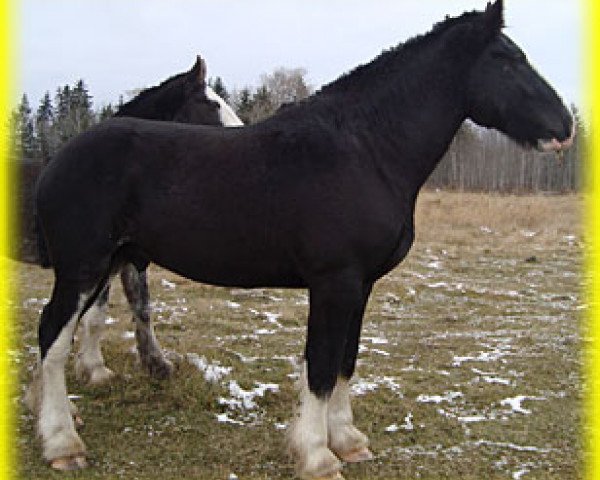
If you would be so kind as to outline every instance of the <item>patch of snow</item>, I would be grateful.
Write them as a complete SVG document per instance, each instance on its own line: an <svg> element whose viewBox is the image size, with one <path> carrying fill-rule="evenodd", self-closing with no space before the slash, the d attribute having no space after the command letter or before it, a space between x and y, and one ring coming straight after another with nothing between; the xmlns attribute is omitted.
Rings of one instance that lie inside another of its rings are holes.
<svg viewBox="0 0 600 480"><path fill-rule="evenodd" d="M262 329L257 329L252 332L256 335L271 335L277 333L277 330L276 330L261 328Z"/></svg>
<svg viewBox="0 0 600 480"><path fill-rule="evenodd" d="M266 322L273 324L279 328L283 327L281 323L277 320L283 315L280 313L274 313L265 311L263 314L266 318Z"/></svg>
<svg viewBox="0 0 600 480"><path fill-rule="evenodd" d="M412 412L408 412L404 419L404 422L399 428L409 431L414 429L414 424L412 423L412 419L413 417Z"/></svg>
<svg viewBox="0 0 600 480"><path fill-rule="evenodd" d="M422 394L417 397L416 401L420 403L437 403L448 402L450 403L459 398L464 396L461 392L446 392L442 395L428 395Z"/></svg>
<svg viewBox="0 0 600 480"><path fill-rule="evenodd" d="M425 265L429 268L438 270L442 269L442 263L438 260L434 260L429 262Z"/></svg>
<svg viewBox="0 0 600 480"><path fill-rule="evenodd" d="M378 383L366 381L361 379L357 381L351 385L351 392L355 395L359 396L364 395L369 392L376 390L378 387Z"/></svg>
<svg viewBox="0 0 600 480"><path fill-rule="evenodd" d="M442 288L448 288L449 286L447 282L434 282L436 283L426 284L427 287L435 289Z"/></svg>
<svg viewBox="0 0 600 480"><path fill-rule="evenodd" d="M370 351L379 355L387 357L390 356L390 355L391 354L386 351L378 349L367 349Z"/></svg>
<svg viewBox="0 0 600 480"><path fill-rule="evenodd" d="M234 367L224 367L218 364L212 364L208 362L206 358L195 353L188 353L186 356L188 361L202 372L206 381L212 383L217 383L224 377L230 374Z"/></svg>
<svg viewBox="0 0 600 480"><path fill-rule="evenodd" d="M171 290L176 288L176 284L165 279L161 279L161 285L165 288L171 289Z"/></svg>
<svg viewBox="0 0 600 480"><path fill-rule="evenodd" d="M499 384L508 386L512 385L513 382L511 380L502 378L500 377L487 376L483 376L482 378L486 383L495 384Z"/></svg>
<svg viewBox="0 0 600 480"><path fill-rule="evenodd" d="M256 409L257 405L254 399L257 397L264 397L265 393L268 391L275 393L279 392L279 385L271 383L267 383L255 382L257 386L251 390L245 390L234 380L229 380L229 392L232 398L219 398L219 404L226 405L230 408L234 408L246 410Z"/></svg>
<svg viewBox="0 0 600 480"><path fill-rule="evenodd" d="M544 448L533 446L523 446L508 442L495 442L482 439L466 443L476 446L489 446L509 449L522 452L547 453L557 450L550 448Z"/></svg>
<svg viewBox="0 0 600 480"><path fill-rule="evenodd" d="M225 303L226 307L233 309L238 309L242 306L239 303L228 300L226 300Z"/></svg>
<svg viewBox="0 0 600 480"><path fill-rule="evenodd" d="M370 341L373 344L388 344L389 342L386 338L380 337L361 337L365 340L366 340Z"/></svg>
<svg viewBox="0 0 600 480"><path fill-rule="evenodd" d="M227 350L229 351L233 354L238 357L239 360L243 363L252 363L260 359L260 357L256 356L251 356L253 357L242 355L244 354L231 350Z"/></svg>
<svg viewBox="0 0 600 480"><path fill-rule="evenodd" d="M461 366L461 364L468 361L483 362L492 362L500 360L505 356L510 355L510 352L506 352L506 348L500 348L496 347L490 351L481 351L475 356L470 355L466 356L454 356L452 365L456 367Z"/></svg>
<svg viewBox="0 0 600 480"><path fill-rule="evenodd" d="M512 477L514 480L518 480L524 475L529 472L529 469L523 468L512 473Z"/></svg>
<svg viewBox="0 0 600 480"><path fill-rule="evenodd" d="M488 420L488 418L484 416L480 415L471 415L469 416L459 416L458 415L457 420L462 423L472 423L484 421Z"/></svg>
<svg viewBox="0 0 600 480"><path fill-rule="evenodd" d="M237 425L244 425L244 422L230 418L227 413L224 413L220 414L216 414L217 421L221 423L229 423Z"/></svg>
<svg viewBox="0 0 600 480"><path fill-rule="evenodd" d="M400 427L396 424L392 424L388 426L383 430L390 433L392 433L398 431Z"/></svg>
<svg viewBox="0 0 600 480"><path fill-rule="evenodd" d="M546 400L541 397L535 397L520 395L508 398L507 398L500 401L500 405L504 406L508 406L513 412L522 414L527 415L531 413L531 410L526 409L522 407L522 402L526 400Z"/></svg>

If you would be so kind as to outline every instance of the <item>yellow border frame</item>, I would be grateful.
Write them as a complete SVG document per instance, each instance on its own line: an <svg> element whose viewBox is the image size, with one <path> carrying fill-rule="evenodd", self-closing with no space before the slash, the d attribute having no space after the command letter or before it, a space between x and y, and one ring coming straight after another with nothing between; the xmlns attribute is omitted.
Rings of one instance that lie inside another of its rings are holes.
<svg viewBox="0 0 600 480"><path fill-rule="evenodd" d="M600 124L600 33L596 27L600 21L600 4L595 0L586 0L584 6L584 52L585 106L586 104L589 137L587 146L585 222L587 246L586 251L585 273L587 280L587 287L585 293L589 307L586 323L582 333L585 339L586 347L583 352L585 363L584 376L587 388L585 393L583 423L586 452L584 471L586 480L600 480L600 303L600 280L597 276L600 272L600 138L597 134Z"/></svg>
<svg viewBox="0 0 600 480"><path fill-rule="evenodd" d="M15 297L12 284L5 279L12 278L9 271L11 263L5 259L14 245L15 220L13 200L15 196L16 179L14 170L10 164L9 122L11 107L11 102L15 84L13 75L16 71L14 42L16 38L13 29L15 25L15 2L10 0L1 0L0 5L0 56L3 60L0 64L0 258L0 309L0 480L14 478L16 463L14 457L14 416L12 410L12 403L15 392L14 386L15 380L10 371L9 355L12 345L13 310L10 303Z"/></svg>
<svg viewBox="0 0 600 480"><path fill-rule="evenodd" d="M585 350L585 374L587 389L584 403L584 434L587 456L584 470L586 480L600 480L600 309L600 279L597 275L600 271L600 136L594 135L600 126L600 31L594 27L600 24L600 3L594 0L583 0L585 56L584 54L585 102L587 106L589 133L586 192L586 208L585 221L587 243L585 268L588 281L586 295L590 307L586 325L585 334L589 341ZM4 59L0 64L0 257L6 257L14 245L15 221L14 214L16 207L10 201L16 197L16 174L8 161L10 150L8 127L12 97L15 91L16 53L15 42L17 38L15 31L17 0L0 0L0 58ZM13 313L10 303L17 293L5 279L10 277L11 262L0 260L0 480L14 478L16 463L13 455L14 421L11 409L14 396L14 380L11 375L8 353L12 345L12 331Z"/></svg>

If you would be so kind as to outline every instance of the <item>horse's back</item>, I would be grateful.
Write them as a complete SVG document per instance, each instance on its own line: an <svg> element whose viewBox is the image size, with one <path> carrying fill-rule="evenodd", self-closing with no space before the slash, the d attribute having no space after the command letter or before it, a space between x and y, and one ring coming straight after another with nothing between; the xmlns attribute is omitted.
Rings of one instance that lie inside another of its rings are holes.
<svg viewBox="0 0 600 480"><path fill-rule="evenodd" d="M50 247L72 264L127 243L137 246L152 261L192 279L210 283L246 286L300 286L312 271L343 268L348 259L372 271L368 264L384 262L367 252L380 251L385 255L394 248L399 234L385 209L385 194L358 154L347 154L346 146L354 138L337 136L315 123L293 124L275 121L241 129L227 129L128 119L115 119L104 123L67 145L40 183L38 200L43 219L56 231L47 231ZM67 233L69 223L78 225L78 232ZM73 247L83 242L85 247Z"/></svg>

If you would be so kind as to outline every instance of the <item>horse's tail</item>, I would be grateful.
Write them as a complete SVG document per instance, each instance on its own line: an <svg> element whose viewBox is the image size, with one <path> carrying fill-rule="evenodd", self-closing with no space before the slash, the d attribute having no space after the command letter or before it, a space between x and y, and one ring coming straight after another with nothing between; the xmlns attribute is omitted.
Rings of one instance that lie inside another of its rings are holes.
<svg viewBox="0 0 600 480"><path fill-rule="evenodd" d="M50 268L52 265L49 254L46 242L37 213L35 213L35 230L37 242L38 252L38 257L39 263L42 268Z"/></svg>

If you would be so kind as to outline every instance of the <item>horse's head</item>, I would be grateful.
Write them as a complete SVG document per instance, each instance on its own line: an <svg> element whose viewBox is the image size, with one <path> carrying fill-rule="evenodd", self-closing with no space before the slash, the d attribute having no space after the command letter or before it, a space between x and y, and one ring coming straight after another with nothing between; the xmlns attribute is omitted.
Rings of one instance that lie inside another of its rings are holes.
<svg viewBox="0 0 600 480"><path fill-rule="evenodd" d="M207 90L206 74L207 70L205 61L198 55L197 59L193 67L183 75L180 87L180 98L181 102L174 113L172 120L178 122L195 124L218 125L222 125L219 114L220 106L218 102L208 97Z"/></svg>
<svg viewBox="0 0 600 480"><path fill-rule="evenodd" d="M238 126L243 124L226 102L212 90L206 81L206 74L207 70L205 61L198 55L195 65L184 76L182 87L182 101L173 117L174 121L186 123L227 126Z"/></svg>
<svg viewBox="0 0 600 480"><path fill-rule="evenodd" d="M486 45L471 68L467 90L467 113L472 120L481 125L498 129L522 145L544 151L561 151L569 147L572 143L575 131L573 116L550 85L541 77L529 63L524 53L512 40L501 31L503 26L503 9L502 0L497 0L493 5L489 4L481 19L481 27L486 30L488 37Z"/></svg>

